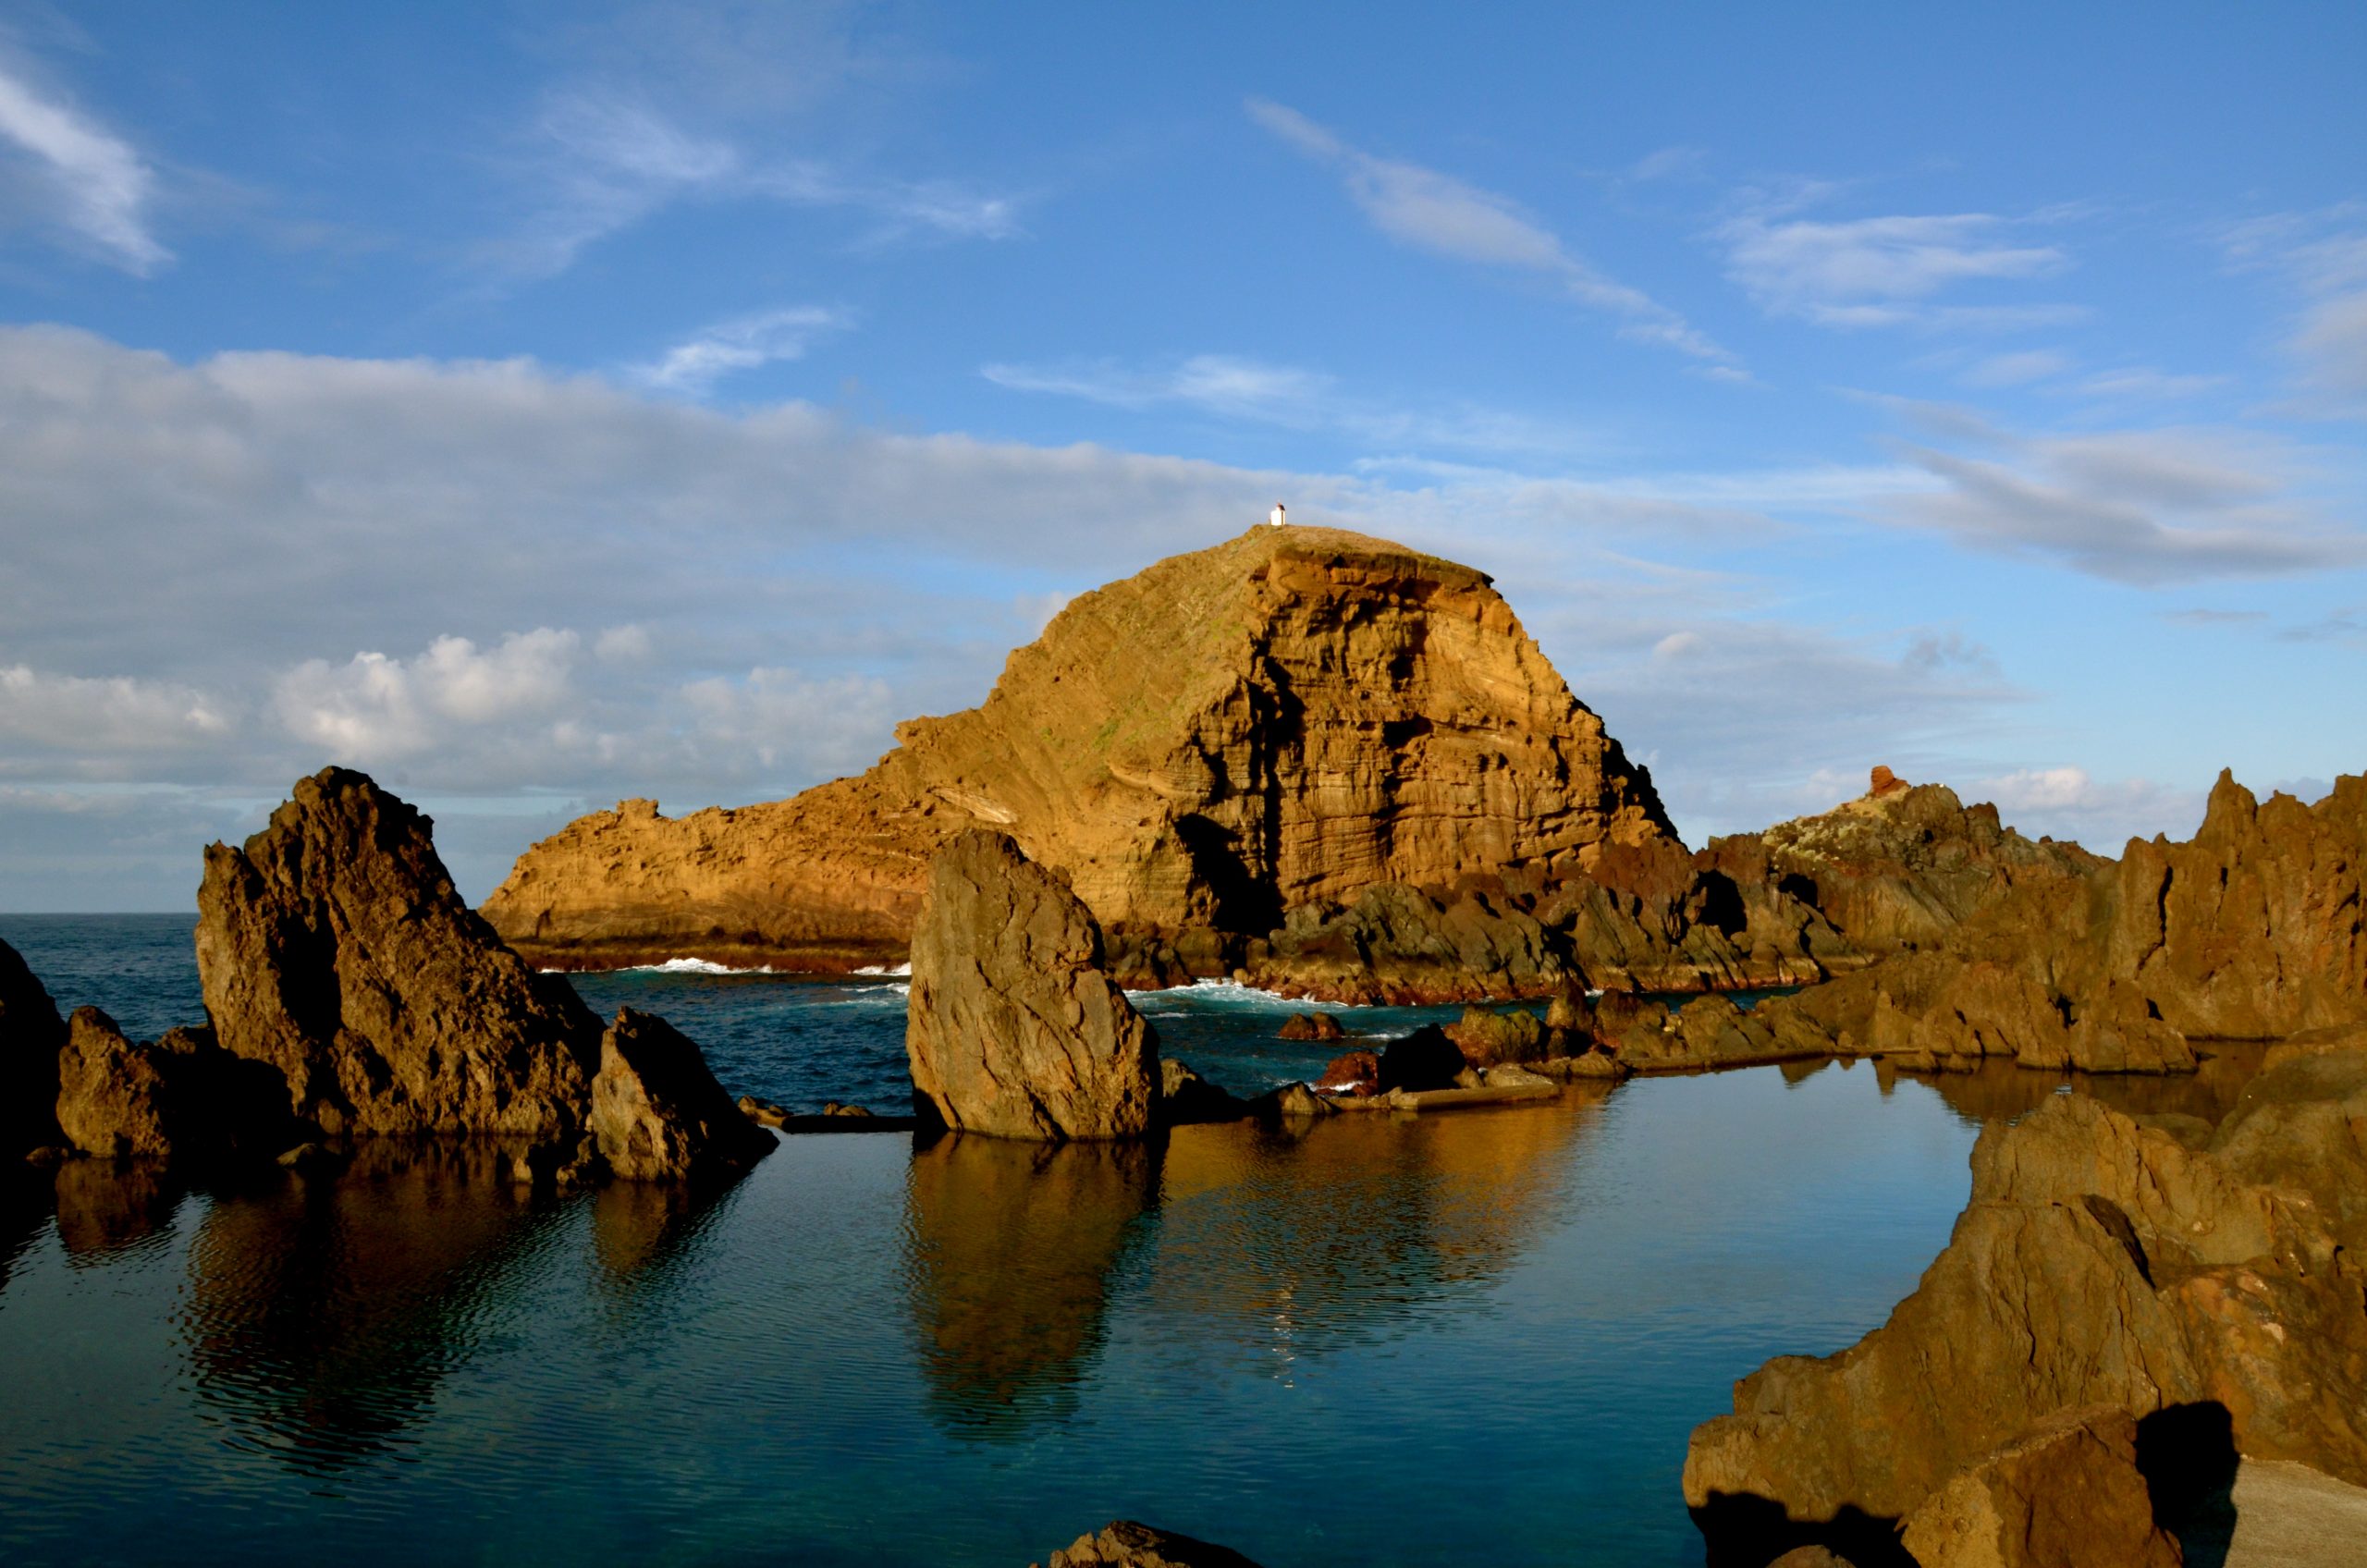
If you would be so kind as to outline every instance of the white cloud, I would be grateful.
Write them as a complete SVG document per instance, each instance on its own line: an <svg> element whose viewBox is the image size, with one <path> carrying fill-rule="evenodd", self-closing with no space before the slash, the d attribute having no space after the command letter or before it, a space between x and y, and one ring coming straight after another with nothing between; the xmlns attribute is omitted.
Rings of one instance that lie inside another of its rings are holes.
<svg viewBox="0 0 2367 1568"><path fill-rule="evenodd" d="M12 150L24 180L36 191L46 219L106 263L140 277L151 275L171 261L173 255L151 234L146 214L155 184L150 167L129 144L52 94L43 92L23 71L0 55L0 143Z"/></svg>
<svg viewBox="0 0 2367 1568"><path fill-rule="evenodd" d="M1900 456L1931 477L1929 487L1876 498L1867 510L1883 521L1943 533L1971 547L2051 558L2089 575L2141 587L2213 578L2281 575L2331 570L2367 561L2367 535L2327 520L2302 494L2302 461L2287 447L2234 432L2186 427L2030 437L2001 431L1961 410L1921 410L1921 422L1973 452L1901 443Z"/></svg>
<svg viewBox="0 0 2367 1568"><path fill-rule="evenodd" d="M410 663L375 652L361 652L340 667L320 659L307 661L279 677L272 698L276 716L290 734L338 761L366 765L402 759L452 741L457 729L554 717L571 698L570 679L581 643L575 632L545 628L509 636L496 648L481 651L466 637L440 636Z"/></svg>
<svg viewBox="0 0 2367 1568"><path fill-rule="evenodd" d="M1674 311L1637 289L1609 278L1569 251L1561 239L1508 197L1479 189L1432 169L1362 153L1293 109L1264 100L1250 100L1245 106L1251 118L1304 154L1343 170L1350 196L1379 230L1400 242L1460 260L1539 274L1553 280L1575 300L1624 320L1623 336L1659 344L1705 361L1731 363L1733 357Z"/></svg>
<svg viewBox="0 0 2367 1568"><path fill-rule="evenodd" d="M854 316L847 310L808 306L777 309L715 324L667 350L659 359L632 372L636 379L659 389L705 397L723 376L769 363L802 359L816 337L852 327Z"/></svg>
<svg viewBox="0 0 2367 1568"><path fill-rule="evenodd" d="M1981 387L1997 387L2017 386L2059 375L2072 366L2068 357L2057 351L2042 349L1999 354L1984 358L1964 373L1959 379L1967 385Z"/></svg>
<svg viewBox="0 0 2367 1568"><path fill-rule="evenodd" d="M2067 306L1932 306L1922 302L1956 284L1983 280L2017 280L2049 276L2069 266L2069 258L2059 248L2007 243L1994 238L2008 221L1990 214L1898 215L1833 222L1748 213L1725 222L1719 232L1728 247L1728 273L1768 310L1841 328L1917 325L1944 329L2018 328L2063 320Z"/></svg>
<svg viewBox="0 0 2367 1568"><path fill-rule="evenodd" d="M2150 366L2127 366L2092 374L2079 381L2077 390L2087 397L2108 401L2174 400L2195 397L2225 384L2226 378L2221 375L2168 373Z"/></svg>
<svg viewBox="0 0 2367 1568"><path fill-rule="evenodd" d="M0 668L0 737L14 742L72 753L174 750L227 737L236 726L233 712L221 699L181 684L125 677L92 678L48 673L18 664Z"/></svg>
<svg viewBox="0 0 2367 1568"><path fill-rule="evenodd" d="M2277 214L2232 227L2222 237L2230 260L2239 267L2268 269L2283 275L2303 302L2284 346L2299 364L2313 411L2367 417L2367 233L2357 227L2367 208L2349 202L2321 212Z"/></svg>
<svg viewBox="0 0 2367 1568"><path fill-rule="evenodd" d="M2201 818L2204 802L2203 790L2174 788L2140 778L2100 783L2080 767L2066 766L2041 769L2021 769L1980 780L1958 792L1968 801L1988 800L1998 806L2002 819L2027 834L2076 839L2098 852L2117 856L2128 839L2165 834L2180 839L2190 837Z"/></svg>

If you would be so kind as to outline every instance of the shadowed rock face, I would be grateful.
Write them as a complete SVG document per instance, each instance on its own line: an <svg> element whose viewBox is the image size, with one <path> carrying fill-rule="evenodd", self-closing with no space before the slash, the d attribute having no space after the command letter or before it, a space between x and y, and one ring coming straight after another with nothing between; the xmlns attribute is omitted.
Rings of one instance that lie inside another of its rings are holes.
<svg viewBox="0 0 2367 1568"><path fill-rule="evenodd" d="M496 926L543 962L607 963L619 953L764 955L828 968L899 949L917 921L929 858L971 827L1007 830L1033 859L1062 870L1094 915L1114 933L1170 937L1212 962L1217 933L1265 935L1291 908L1343 903L1383 883L1448 888L1466 876L1518 874L1547 880L1585 870L1610 843L1675 843L1653 788L1555 673L1484 574L1380 540L1327 529L1259 529L1210 549L1174 557L1070 603L1036 643L1013 652L993 693L975 710L900 726L900 746L868 772L779 802L668 820L644 801L585 818L528 851L484 908Z"/></svg>
<svg viewBox="0 0 2367 1568"><path fill-rule="evenodd" d="M964 834L939 854L931 869L929 892L913 944L906 1047L915 1089L952 1130L1033 1140L1133 1138L1148 1132L1160 1080L1156 1035L1102 968L1101 935L1086 909L1054 875L1029 861L1008 837L982 831Z"/></svg>
<svg viewBox="0 0 2367 1568"><path fill-rule="evenodd" d="M611 1175L629 1181L662 1180L703 1168L736 1168L753 1165L776 1146L773 1137L747 1118L716 1081L695 1045L659 1018L623 1008L602 1038L600 1069L593 1082L589 1128L598 1152Z"/></svg>
<svg viewBox="0 0 2367 1568"><path fill-rule="evenodd" d="M1778 1357L1736 1386L1735 1412L1696 1429L1684 1475L1686 1499L1710 1531L1759 1513L1807 1526L1908 1515L1960 1471L2062 1411L2105 1404L2175 1430L2191 1412L2214 1412L2243 1455L2299 1461L2352 1483L2367 1481L2367 1279L2359 1263L2367 1223L2367 1052L2349 1050L2293 1059L2255 1079L2217 1130L2186 1117L2149 1125L2080 1096L2055 1097L2015 1126L1985 1131L1973 1157L1973 1194L1947 1246L1884 1327L1832 1358Z"/></svg>
<svg viewBox="0 0 2367 1568"><path fill-rule="evenodd" d="M12 1162L27 1151L55 1142L57 1131L51 1110L57 1096L57 1055L67 1033L52 998L13 948L0 941L0 1158Z"/></svg>
<svg viewBox="0 0 2367 1568"><path fill-rule="evenodd" d="M2063 1414L1954 1477L1906 1520L1901 1542L1919 1568L2049 1568L2055 1564L2113 1564L2119 1568L2179 1568L2184 1559L2176 1539L2156 1525L2147 1482L2138 1466L2136 1420L2123 1409L2102 1407Z"/></svg>
<svg viewBox="0 0 2367 1568"><path fill-rule="evenodd" d="M266 828L238 849L217 844L207 851L195 943L204 1001L223 1048L273 1065L286 1077L294 1114L332 1134L489 1134L565 1144L579 1136L599 1060L601 1027L567 986L537 974L463 903L433 848L427 819L359 774L334 767L300 782Z"/></svg>
<svg viewBox="0 0 2367 1568"><path fill-rule="evenodd" d="M269 1067L223 1051L209 1029L174 1029L153 1043L130 1042L104 1012L89 1006L76 1011L58 1063L57 1122L67 1144L82 1154L116 1160L217 1159L237 1155L270 1157L294 1143L297 1130L287 1110L284 1082Z"/></svg>

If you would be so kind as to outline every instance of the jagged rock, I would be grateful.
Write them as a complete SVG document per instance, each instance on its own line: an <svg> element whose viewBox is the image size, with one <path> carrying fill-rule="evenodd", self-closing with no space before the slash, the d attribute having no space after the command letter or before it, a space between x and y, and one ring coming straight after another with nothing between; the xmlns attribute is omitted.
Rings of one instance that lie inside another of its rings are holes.
<svg viewBox="0 0 2367 1568"><path fill-rule="evenodd" d="M750 1096L742 1096L736 1102L736 1109L752 1122L761 1127L782 1128L791 1119L791 1113L782 1106Z"/></svg>
<svg viewBox="0 0 2367 1568"><path fill-rule="evenodd" d="M1103 969L1101 934L1086 908L1056 876L1033 863L1005 835L974 830L952 840L931 866L928 897L913 940L907 1051L915 1087L950 1129L1038 1140L1129 1138L1147 1132L1159 1079L1157 1035Z"/></svg>
<svg viewBox="0 0 2367 1568"><path fill-rule="evenodd" d="M1346 1032L1337 1018L1326 1012L1293 1014L1278 1030L1278 1039L1294 1042L1332 1042L1346 1038Z"/></svg>
<svg viewBox="0 0 2367 1568"><path fill-rule="evenodd" d="M1458 1047L1470 1066L1483 1069L1503 1063L1540 1060L1546 1056L1544 1026L1537 1014L1523 1008L1498 1013L1479 1007L1466 1007L1459 1020L1443 1030Z"/></svg>
<svg viewBox="0 0 2367 1568"><path fill-rule="evenodd" d="M2185 1559L2176 1539L2155 1524L2152 1495L2137 1464L2137 1422L2125 1409L2108 1406L2060 1413L1954 1477L1925 1501L1903 1522L1902 1543L1919 1568L2070 1568L2086 1563L2119 1568L2179 1568Z"/></svg>
<svg viewBox="0 0 2367 1568"><path fill-rule="evenodd" d="M1380 1054L1368 1049L1358 1049L1332 1059L1314 1085L1320 1089L1363 1096L1377 1092L1380 1085L1381 1065Z"/></svg>
<svg viewBox="0 0 2367 1568"><path fill-rule="evenodd" d="M208 1029L175 1029L153 1043L132 1043L104 1011L85 1006L69 1020L67 1042L56 1057L58 1089L55 1099L58 1128L68 1145L83 1154L114 1160L162 1161L268 1153L285 1145L290 1127L281 1080L269 1070L222 1050Z"/></svg>
<svg viewBox="0 0 2367 1568"><path fill-rule="evenodd" d="M1304 1084L1291 1084L1282 1085L1253 1104L1253 1109L1261 1115L1289 1120L1312 1120L1338 1114L1338 1109L1326 1097L1316 1093Z"/></svg>
<svg viewBox="0 0 2367 1568"><path fill-rule="evenodd" d="M58 1133L52 1110L57 1098L58 1053L67 1032L49 994L13 948L0 941L0 1162L13 1162L31 1151L55 1143Z"/></svg>
<svg viewBox="0 0 2367 1568"><path fill-rule="evenodd" d="M622 1008L602 1038L599 1069L592 1083L588 1129L595 1147L611 1175L628 1181L669 1180L702 1170L741 1169L754 1164L775 1148L775 1140L742 1112L714 1078L697 1047L661 1019Z"/></svg>
<svg viewBox="0 0 2367 1568"><path fill-rule="evenodd" d="M1391 883L1368 888L1343 909L1314 904L1294 909L1261 943L1247 975L1251 984L1289 994L1343 1003L1408 1005L1551 994L1574 982L1564 937L1502 890L1471 889L1443 900L1410 885Z"/></svg>
<svg viewBox="0 0 2367 1568"><path fill-rule="evenodd" d="M2356 1485L2367 1476L2367 1053L2342 1052L2295 1059L2259 1076L2207 1139L2185 1119L2151 1126L2081 1096L2054 1096L2017 1124L1985 1130L1973 1154L1973 1194L1947 1247L1883 1328L1832 1358L1777 1357L1736 1386L1735 1412L1696 1430L1685 1471L1686 1497L1711 1534L1773 1508L1794 1525L1907 1516L1958 1471L2064 1409L2112 1404L2176 1434L2212 1414L2244 1456L2297 1460Z"/></svg>
<svg viewBox="0 0 2367 1568"><path fill-rule="evenodd" d="M494 1134L567 1145L579 1138L600 1055L601 1025L562 980L536 974L460 898L433 847L427 819L359 774L334 767L300 782L265 828L237 850L219 843L207 849L195 946L205 1004L222 1047L236 1055L272 1065L284 1076L293 1113L333 1135Z"/></svg>
<svg viewBox="0 0 2367 1568"><path fill-rule="evenodd" d="M2088 1072L2193 1072L2198 1062L2185 1035L2163 1021L2137 983L2114 976L2082 1005L2066 1040L2066 1064Z"/></svg>
<svg viewBox="0 0 2367 1568"><path fill-rule="evenodd" d="M1231 973L1227 944L1268 933L1300 906L1345 905L1380 883L1450 889L1467 875L1554 876L1584 869L1602 844L1674 839L1651 784L1573 696L1482 573L1376 539L1317 528L1259 529L1072 600L1035 643L1013 652L994 692L977 709L900 726L900 746L868 772L779 802L668 820L644 802L583 819L527 852L485 907L496 926L543 962L609 964L624 955L690 955L824 966L877 962L915 928L931 857L958 833L979 826L1006 830L1038 862L1060 869L1106 927L1189 954L1196 974Z"/></svg>
<svg viewBox="0 0 2367 1568"><path fill-rule="evenodd" d="M1052 1552L1048 1568L1257 1568L1254 1562L1234 1550L1189 1537L1159 1530L1134 1521L1115 1521L1098 1535L1085 1534L1067 1548Z"/></svg>
<svg viewBox="0 0 2367 1568"><path fill-rule="evenodd" d="M1159 1099L1156 1113L1157 1120L1167 1126L1237 1121L1252 1113L1250 1106L1220 1087L1208 1081L1182 1061L1163 1056L1159 1063L1161 1078Z"/></svg>

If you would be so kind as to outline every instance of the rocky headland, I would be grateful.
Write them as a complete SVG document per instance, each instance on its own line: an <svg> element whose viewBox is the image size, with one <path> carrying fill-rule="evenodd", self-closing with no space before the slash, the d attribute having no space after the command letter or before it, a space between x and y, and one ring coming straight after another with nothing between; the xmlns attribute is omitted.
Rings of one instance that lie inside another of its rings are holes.
<svg viewBox="0 0 2367 1568"><path fill-rule="evenodd" d="M2073 846L2029 841L1940 786L1909 787L1880 769L1870 795L1829 814L1689 851L1674 832L1650 781L1547 661L1484 573L1383 541L1330 529L1259 529L1078 597L1009 663L978 708L901 725L898 746L868 771L779 802L665 817L645 799L583 818L524 853L483 911L505 939L540 966L594 969L682 957L833 973L906 958L937 851L968 829L1000 830L1066 879L1105 930L1111 970L1130 987L1232 975L1288 994L1354 1003L1544 997L1573 985L1681 991L1805 984L1933 940L2010 885L2084 874L2097 863Z"/></svg>

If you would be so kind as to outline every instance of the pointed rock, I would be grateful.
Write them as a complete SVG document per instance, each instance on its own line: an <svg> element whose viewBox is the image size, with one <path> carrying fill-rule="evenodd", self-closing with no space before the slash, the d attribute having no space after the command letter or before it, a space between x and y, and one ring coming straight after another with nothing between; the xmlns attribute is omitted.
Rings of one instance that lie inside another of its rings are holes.
<svg viewBox="0 0 2367 1568"><path fill-rule="evenodd" d="M590 1128L598 1153L614 1177L633 1181L675 1179L704 1170L730 1170L752 1165L777 1147L775 1140L734 1103L713 1076L697 1047L661 1019L623 1008L602 1038L600 1068L593 1082Z"/></svg>
<svg viewBox="0 0 2367 1568"><path fill-rule="evenodd" d="M950 1129L1046 1141L1141 1137L1149 1128L1160 1078L1156 1034L1104 970L1100 928L1062 880L1032 862L1003 834L973 830L954 839L931 864L927 895L913 941L907 1048L914 1084Z"/></svg>

